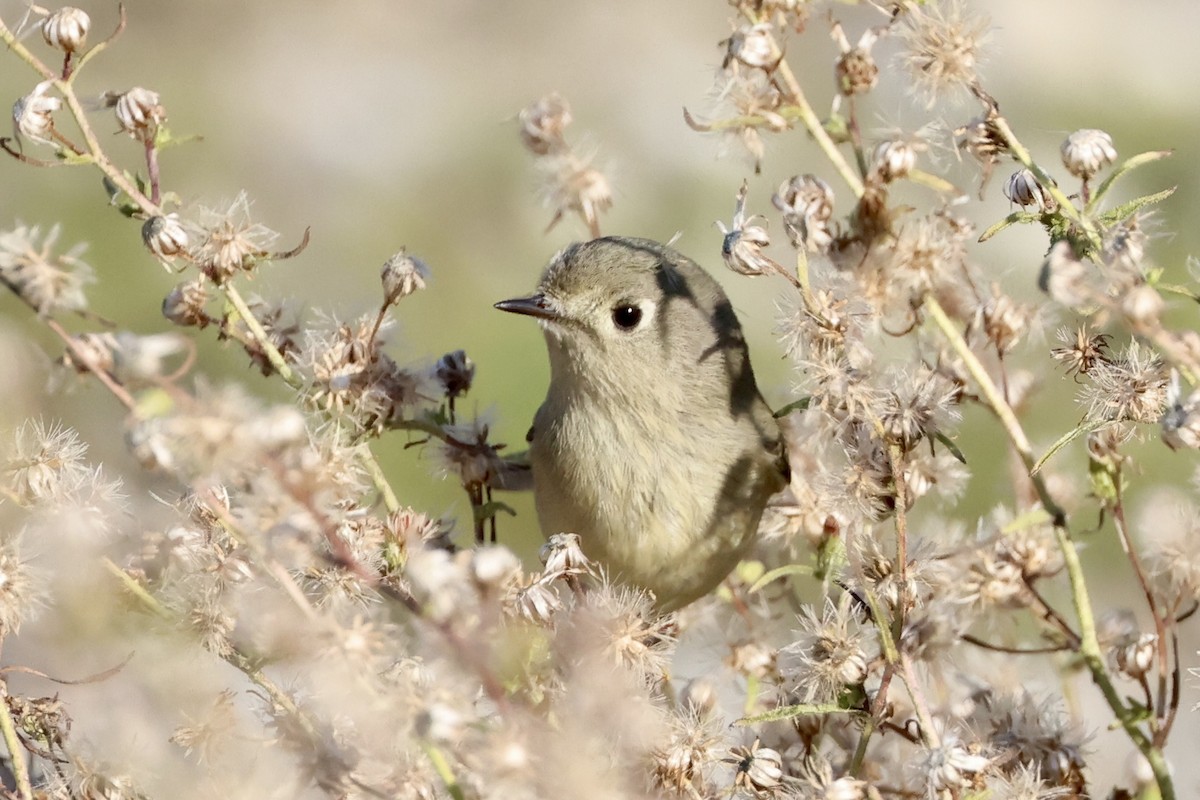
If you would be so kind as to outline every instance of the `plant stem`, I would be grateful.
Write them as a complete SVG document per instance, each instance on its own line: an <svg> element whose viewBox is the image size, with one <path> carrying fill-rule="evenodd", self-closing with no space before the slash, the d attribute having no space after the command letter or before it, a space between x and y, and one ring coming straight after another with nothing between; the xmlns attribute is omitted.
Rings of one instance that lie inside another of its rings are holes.
<svg viewBox="0 0 1200 800"><path fill-rule="evenodd" d="M15 721L12 716L7 702L9 695L6 681L0 679L0 732L9 752L13 775L20 797L24 800L33 800L33 791L24 754L24 748L21 743L16 728Z"/></svg>

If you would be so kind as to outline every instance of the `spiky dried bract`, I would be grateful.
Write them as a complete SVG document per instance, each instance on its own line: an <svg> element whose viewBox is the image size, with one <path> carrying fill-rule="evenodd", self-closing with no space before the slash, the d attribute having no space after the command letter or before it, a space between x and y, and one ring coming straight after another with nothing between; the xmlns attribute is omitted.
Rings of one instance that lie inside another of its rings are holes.
<svg viewBox="0 0 1200 800"><path fill-rule="evenodd" d="M721 127L733 141L750 155L756 172L760 169L765 152L765 144L761 130L779 132L788 129L790 122L779 112L785 102L783 96L767 72L760 70L732 70L719 72L712 93L715 115L722 120ZM694 121L688 116L689 123L695 130L708 131L714 126Z"/></svg>
<svg viewBox="0 0 1200 800"><path fill-rule="evenodd" d="M1073 333L1064 328L1058 331L1057 338L1065 345L1051 350L1052 357L1064 365L1068 375L1087 375L1097 363L1108 360L1109 356L1109 344L1111 337L1105 334L1093 334L1084 326L1079 326Z"/></svg>
<svg viewBox="0 0 1200 800"><path fill-rule="evenodd" d="M1162 358L1152 350L1132 340L1124 351L1110 359L1096 362L1087 375L1088 381L1080 391L1079 400L1085 405L1089 419L1096 422L1129 422L1158 423L1166 408L1169 379L1169 372Z"/></svg>
<svg viewBox="0 0 1200 800"><path fill-rule="evenodd" d="M0 234L0 279L12 291L40 314L46 316L65 311L83 311L88 305L83 287L95 281L91 267L79 258L88 247L81 242L63 254L55 256L52 252L60 233L60 227L56 225L43 236L40 227L19 225L15 228Z"/></svg>
<svg viewBox="0 0 1200 800"><path fill-rule="evenodd" d="M988 741L994 752L1006 754L1001 771L1013 777L1024 770L1031 770L1043 780L1047 788L1064 788L1075 793L1084 787L1083 773L1085 745L1090 737L1081 730L1081 726L1066 714L1053 699L1039 699L1023 689L1003 692L990 689L984 692L968 720L969 725Z"/></svg>
<svg viewBox="0 0 1200 800"><path fill-rule="evenodd" d="M653 755L653 768L654 782L663 788L683 795L699 793L705 794L711 791L710 775L717 763L718 748L722 741L720 720L712 716L698 713L689 707L672 716L670 739L665 743L655 748Z"/></svg>
<svg viewBox="0 0 1200 800"><path fill-rule="evenodd" d="M202 207L197 216L196 228L189 250L189 257L211 281L222 285L239 272L251 272L268 253L269 249L278 238L278 233L254 221L250 213L250 199L243 191L222 211Z"/></svg>
<svg viewBox="0 0 1200 800"><path fill-rule="evenodd" d="M875 657L873 636L863 625L852 606L849 595L845 595L838 605L827 599L820 614L813 606L803 606L799 618L800 626L796 640L780 650L778 660L780 673L788 693L802 703L834 703L847 688L860 687L868 676L868 669Z"/></svg>
<svg viewBox="0 0 1200 800"><path fill-rule="evenodd" d="M66 500L92 473L90 466L84 461L88 446L80 438L77 432L58 423L48 424L41 420L30 420L13 432L3 465L6 487L11 496L23 505L28 506Z"/></svg>
<svg viewBox="0 0 1200 800"><path fill-rule="evenodd" d="M305 331L306 339L296 360L311 382L308 397L310 403L334 412L354 426L365 431L380 431L415 407L436 395L426 372L403 368L382 350L384 338L391 324L386 318L382 325L376 316L370 314L350 323L337 324L333 330L323 331L313 327Z"/></svg>
<svg viewBox="0 0 1200 800"><path fill-rule="evenodd" d="M990 22L982 16L974 16L957 0L944 3L931 4L906 3L899 35L905 48L899 56L900 63L909 71L916 91L925 98L927 107L931 108L940 97L959 93L979 83L978 70Z"/></svg>

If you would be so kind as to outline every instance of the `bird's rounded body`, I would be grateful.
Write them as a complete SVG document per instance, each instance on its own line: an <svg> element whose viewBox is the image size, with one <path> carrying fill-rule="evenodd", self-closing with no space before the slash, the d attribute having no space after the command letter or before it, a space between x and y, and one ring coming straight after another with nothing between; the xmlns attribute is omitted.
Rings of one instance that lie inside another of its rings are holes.
<svg viewBox="0 0 1200 800"><path fill-rule="evenodd" d="M535 416L530 449L536 508L543 533L577 532L587 555L605 566L613 578L651 590L663 610L680 607L713 589L749 549L768 498L785 484L779 429L756 386L739 323L720 286L700 267L669 248L649 240L609 237L571 246L549 265L535 297L498 304L500 308L541 317L550 355L551 380L546 399Z"/></svg>

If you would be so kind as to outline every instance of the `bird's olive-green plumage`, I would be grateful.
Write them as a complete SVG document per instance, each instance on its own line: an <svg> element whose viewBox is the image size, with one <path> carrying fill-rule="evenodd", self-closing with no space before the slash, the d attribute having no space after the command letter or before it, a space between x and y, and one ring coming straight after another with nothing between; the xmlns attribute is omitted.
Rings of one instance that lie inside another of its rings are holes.
<svg viewBox="0 0 1200 800"><path fill-rule="evenodd" d="M670 248L650 240L609 237L571 246L552 259L534 296L498 303L497 308L540 318L550 354L551 378L547 398L535 416L530 452L538 514L543 533L578 532L585 552L618 579L653 591L662 609L678 608L715 588L750 546L768 498L785 485L786 468L778 425L758 391L740 325L722 289L702 268Z"/></svg>

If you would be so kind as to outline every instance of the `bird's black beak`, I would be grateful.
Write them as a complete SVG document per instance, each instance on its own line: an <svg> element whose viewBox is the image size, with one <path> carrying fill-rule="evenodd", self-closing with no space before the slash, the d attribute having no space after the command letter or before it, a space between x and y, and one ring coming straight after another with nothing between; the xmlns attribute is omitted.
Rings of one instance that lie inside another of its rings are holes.
<svg viewBox="0 0 1200 800"><path fill-rule="evenodd" d="M536 294L529 297L505 300L494 304L495 308L503 311L530 316L541 319L553 320L559 317L558 312L549 305L543 294Z"/></svg>

